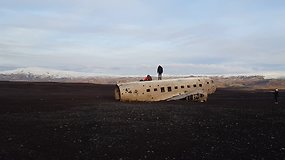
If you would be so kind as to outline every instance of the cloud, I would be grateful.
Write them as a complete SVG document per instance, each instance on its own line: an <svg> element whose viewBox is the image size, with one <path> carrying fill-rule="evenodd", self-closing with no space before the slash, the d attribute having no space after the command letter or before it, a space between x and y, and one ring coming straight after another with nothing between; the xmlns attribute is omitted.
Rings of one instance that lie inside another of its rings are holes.
<svg viewBox="0 0 285 160"><path fill-rule="evenodd" d="M171 74L212 73L244 73L266 71L277 71L284 70L285 48L284 49L285 38L283 16L285 12L282 8L283 1L238 1L234 2L224 1L215 2L209 1L200 2L178 1L151 1L129 0L120 1L112 0L105 1L77 0L52 0L44 1L28 0L24 1L16 0L0 1L0 63L10 67L15 66L50 67L99 72L111 72L125 74L130 74L154 72L157 64L165 64ZM191 68L186 73L184 68Z"/></svg>

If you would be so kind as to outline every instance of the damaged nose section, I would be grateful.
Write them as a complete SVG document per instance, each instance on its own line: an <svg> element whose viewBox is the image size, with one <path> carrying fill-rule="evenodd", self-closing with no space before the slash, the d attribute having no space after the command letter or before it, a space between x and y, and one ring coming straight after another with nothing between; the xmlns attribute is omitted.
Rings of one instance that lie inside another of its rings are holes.
<svg viewBox="0 0 285 160"><path fill-rule="evenodd" d="M115 97L116 100L120 100L121 99L120 94L120 89L118 85L117 84L114 91Z"/></svg>

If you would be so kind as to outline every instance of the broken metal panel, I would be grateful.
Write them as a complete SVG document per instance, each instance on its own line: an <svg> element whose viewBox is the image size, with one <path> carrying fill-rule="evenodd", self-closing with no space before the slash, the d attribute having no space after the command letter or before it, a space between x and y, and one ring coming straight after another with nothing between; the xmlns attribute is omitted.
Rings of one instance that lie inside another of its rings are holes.
<svg viewBox="0 0 285 160"><path fill-rule="evenodd" d="M206 101L208 95L214 92L216 88L214 84L209 78L182 78L180 79L159 80L151 81L144 81L125 83L121 83L117 84L115 91L115 99L123 101L155 101L168 100L174 97L179 98L179 97L184 98L191 95L199 94L203 94L204 96L200 98Z"/></svg>
<svg viewBox="0 0 285 160"><path fill-rule="evenodd" d="M192 92L190 92L186 94L180 94L172 97L166 100L169 101L174 100L185 99L189 101L200 101L202 102L207 101L208 93L206 92L204 92L200 90Z"/></svg>

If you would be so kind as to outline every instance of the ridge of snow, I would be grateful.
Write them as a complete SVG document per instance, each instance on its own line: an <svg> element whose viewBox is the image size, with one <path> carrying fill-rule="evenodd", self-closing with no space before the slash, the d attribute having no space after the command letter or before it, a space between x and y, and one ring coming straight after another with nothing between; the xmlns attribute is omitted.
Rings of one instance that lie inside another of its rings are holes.
<svg viewBox="0 0 285 160"><path fill-rule="evenodd" d="M79 72L71 71L59 70L46 68L36 67L27 67L25 68L18 68L13 70L1 71L0 70L0 74L9 75L23 74L29 76L35 76L43 78L82 78L101 77L130 77L142 77L145 75L112 75L93 73ZM285 72L278 72L273 71L269 72L250 73L240 74L203 74L197 75L198 74L187 75L176 75L164 74L165 77L176 77L195 76L208 76L206 77L217 76L229 77L234 76L262 76L266 79L285 79Z"/></svg>
<svg viewBox="0 0 285 160"><path fill-rule="evenodd" d="M16 74L20 74L38 76L44 78L79 78L98 77L112 77L109 75L98 74L92 73L78 72L72 71L68 71L52 69L37 67L29 67L25 68L19 68L12 70L4 71L0 72L0 74L11 75Z"/></svg>

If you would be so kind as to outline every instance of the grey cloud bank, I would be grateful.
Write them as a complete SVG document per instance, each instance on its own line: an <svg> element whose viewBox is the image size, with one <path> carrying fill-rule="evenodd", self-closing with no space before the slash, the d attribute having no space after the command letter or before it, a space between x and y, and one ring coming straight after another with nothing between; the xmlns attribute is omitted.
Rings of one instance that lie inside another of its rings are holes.
<svg viewBox="0 0 285 160"><path fill-rule="evenodd" d="M285 34L284 30L285 26L285 2L277 0L269 1L258 0L246 1L230 1L222 0L213 2L209 0L201 1L155 1L125 0L121 2L113 0L101 1L76 0L40 1L31 0L23 1L12 0L0 2L0 71L25 67L39 67L82 72L102 73L118 75L135 75L156 74L156 68L159 63L163 65L167 74L174 75L207 74L279 74L284 77L285 63Z"/></svg>

